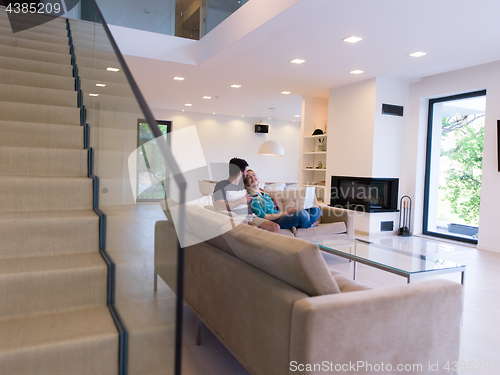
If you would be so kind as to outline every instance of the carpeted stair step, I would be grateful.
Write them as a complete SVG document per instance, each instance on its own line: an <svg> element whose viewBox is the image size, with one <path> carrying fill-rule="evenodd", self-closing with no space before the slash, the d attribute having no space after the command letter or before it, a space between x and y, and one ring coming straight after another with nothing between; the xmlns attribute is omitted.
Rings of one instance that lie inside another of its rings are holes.
<svg viewBox="0 0 500 375"><path fill-rule="evenodd" d="M6 15L7 17L0 17L0 21L8 21L16 25L32 25L36 27L51 28L60 29L64 29L66 25L65 20L57 17L51 17L51 19L47 18L48 22L40 23L40 17L41 13L36 15L29 13L22 14L20 18L19 15L15 17L8 18L9 13L5 10L1 12L4 16Z"/></svg>
<svg viewBox="0 0 500 375"><path fill-rule="evenodd" d="M0 121L0 147L29 147L44 148L67 149L77 149L81 150L83 147L83 127L71 125L56 125L36 123L29 123L13 121Z"/></svg>
<svg viewBox="0 0 500 375"><path fill-rule="evenodd" d="M55 314L47 314L28 319L11 319L0 322L0 337L10 337L9 341L0 340L0 374L7 375L35 374L40 375L60 375L64 374L79 375L116 375L118 371L118 335L117 331L107 307L96 307Z"/></svg>
<svg viewBox="0 0 500 375"><path fill-rule="evenodd" d="M42 13L33 14L27 13L19 17L15 17L15 21L21 20L24 22L40 22L40 19L45 19L49 21L42 25L51 25L64 24L66 23L66 19L60 17L56 17ZM5 6L0 6L0 19L10 19L7 10Z"/></svg>
<svg viewBox="0 0 500 375"><path fill-rule="evenodd" d="M77 107L77 93L74 91L60 90L37 87L32 87L4 84L0 84L0 101L9 102L39 104L49 106L58 106L69 107L73 109Z"/></svg>
<svg viewBox="0 0 500 375"><path fill-rule="evenodd" d="M92 185L92 179L88 178L68 177L30 177L4 176L0 178L0 212L12 212L49 211L91 209L93 204Z"/></svg>
<svg viewBox="0 0 500 375"><path fill-rule="evenodd" d="M70 49L69 45L63 45L51 43L18 38L13 35L0 35L0 45L17 47L43 51L59 53L63 54L65 53L69 54Z"/></svg>
<svg viewBox="0 0 500 375"><path fill-rule="evenodd" d="M52 43L57 44L61 46L68 45L67 31L63 30L56 30L56 33L52 34L45 34L37 31L40 26L23 31L13 33L10 26L2 27L0 24L0 35L5 36L14 37L20 39L24 39L36 41Z"/></svg>
<svg viewBox="0 0 500 375"><path fill-rule="evenodd" d="M0 314L1 318L27 316L88 307L94 307L106 305L107 295L107 267L99 251L85 253L17 258L3 258L0 263L0 294L2 302L0 306Z"/></svg>
<svg viewBox="0 0 500 375"><path fill-rule="evenodd" d="M14 25L15 29L18 30L19 26L24 27L28 26L32 28L32 29L23 30L18 32L28 31L35 29L39 32L49 35L59 31L66 31L66 25L65 20L59 19L57 20L53 18L51 21L40 24L40 20L25 13L21 19L17 17L10 20L7 18L0 17L0 26L8 28L11 28L11 25Z"/></svg>
<svg viewBox="0 0 500 375"><path fill-rule="evenodd" d="M14 121L66 125L71 125L80 126L80 109L68 107L40 105L36 104L24 103L0 102L0 121Z"/></svg>
<svg viewBox="0 0 500 375"><path fill-rule="evenodd" d="M117 331L107 307L98 307L55 314L47 314L28 319L19 318L7 320L0 322L0 337L10 337L9 341L0 340L0 374L7 375L35 374L40 375L61 375L65 374L78 375L116 375L118 371L118 335Z"/></svg>
<svg viewBox="0 0 500 375"><path fill-rule="evenodd" d="M73 69L71 65L63 64L59 64L21 59L17 58L0 56L0 67L3 69L13 70L55 75L60 76L73 77Z"/></svg>
<svg viewBox="0 0 500 375"><path fill-rule="evenodd" d="M0 176L38 176L42 177L46 176L59 177L87 177L88 173L88 150L64 149L34 148L18 147L0 147Z"/></svg>
<svg viewBox="0 0 500 375"><path fill-rule="evenodd" d="M8 30L10 30L10 34L14 36L23 34L24 33L32 33L34 32L48 36L52 36L59 37L68 35L65 24L57 23L51 23L51 22L40 25L36 23L30 22L12 22L5 20L0 19L0 33L4 35L8 35ZM12 31L13 27L16 32Z"/></svg>
<svg viewBox="0 0 500 375"><path fill-rule="evenodd" d="M0 67L0 84L5 84L30 87L36 87L69 91L75 91L75 81L73 77L61 76L30 72L2 69Z"/></svg>
<svg viewBox="0 0 500 375"><path fill-rule="evenodd" d="M69 211L23 212L0 213L0 258L43 256L59 254L80 253L95 251L99 245L99 218L93 210L67 210Z"/></svg>
<svg viewBox="0 0 500 375"><path fill-rule="evenodd" d="M14 46L4 45L0 44L0 55L7 57L11 57L31 60L36 61L52 62L60 64L71 64L71 57L68 51L62 53L43 51L37 49L23 48L18 46Z"/></svg>

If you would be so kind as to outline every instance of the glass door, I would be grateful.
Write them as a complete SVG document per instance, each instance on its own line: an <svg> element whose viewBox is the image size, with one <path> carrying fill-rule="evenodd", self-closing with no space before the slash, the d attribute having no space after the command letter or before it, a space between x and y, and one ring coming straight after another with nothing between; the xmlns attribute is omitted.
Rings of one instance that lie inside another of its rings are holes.
<svg viewBox="0 0 500 375"><path fill-rule="evenodd" d="M165 174L157 170L166 171L165 163L158 147L148 147L144 145L155 138L145 120L138 120L138 147L139 149L137 163L137 202L154 202L165 199ZM157 120L159 128L164 136L171 131L171 122ZM156 167L163 166L160 168Z"/></svg>
<svg viewBox="0 0 500 375"><path fill-rule="evenodd" d="M429 100L426 174L425 183L423 233L430 235L473 243L477 243L478 235L479 214L481 187L486 90L434 99Z"/></svg>

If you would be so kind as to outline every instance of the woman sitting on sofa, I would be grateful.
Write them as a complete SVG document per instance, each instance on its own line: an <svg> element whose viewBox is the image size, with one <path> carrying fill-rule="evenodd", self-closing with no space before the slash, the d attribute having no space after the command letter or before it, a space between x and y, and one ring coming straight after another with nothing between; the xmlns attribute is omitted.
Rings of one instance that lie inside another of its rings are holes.
<svg viewBox="0 0 500 375"><path fill-rule="evenodd" d="M277 204L269 194L263 190L259 188L259 181L257 176L253 170L248 169L244 181L248 192L253 199L250 201L249 205L252 210L258 217L275 222L283 229L291 229L294 233L297 227L303 228L307 228L318 225L318 220L321 215L321 211L318 207L314 207L298 210L294 208L289 208L281 213L278 209Z"/></svg>

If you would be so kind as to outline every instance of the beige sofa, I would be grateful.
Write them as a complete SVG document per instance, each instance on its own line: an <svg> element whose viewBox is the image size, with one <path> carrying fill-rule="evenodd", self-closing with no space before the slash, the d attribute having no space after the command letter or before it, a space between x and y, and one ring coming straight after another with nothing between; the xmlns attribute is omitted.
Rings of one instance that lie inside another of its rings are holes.
<svg viewBox="0 0 500 375"><path fill-rule="evenodd" d="M441 367L439 372L429 370L429 363L458 361L462 302L462 289L460 284L445 280L436 280L378 289L370 289L328 268L317 246L309 242L264 231L245 225L239 225L234 229L185 249L185 300L208 327L251 374L282 375L300 373L323 374L326 368L334 370L325 373L347 373L355 367L357 375L375 373L372 366L391 365L395 371L397 365L422 365L422 369L413 373L424 374L451 374ZM172 221L157 221L155 229L155 279L158 274L172 290L176 290L177 237ZM186 226L187 236L207 236L205 230L224 231L228 229L228 217L199 207L188 207ZM380 371L377 373L412 373L394 371Z"/></svg>
<svg viewBox="0 0 500 375"><path fill-rule="evenodd" d="M322 213L319 225L315 227L307 228L298 228L295 234L289 229L282 229L280 234L291 237L295 237L310 241L313 240L339 240L344 239L346 240L354 238L354 212L338 208L330 207L326 205L319 205L315 197L313 206L321 208ZM284 211L288 208L303 204L304 200L304 189L298 190L289 190L267 191L279 204L280 212ZM215 211L214 206L205 206L205 208Z"/></svg>

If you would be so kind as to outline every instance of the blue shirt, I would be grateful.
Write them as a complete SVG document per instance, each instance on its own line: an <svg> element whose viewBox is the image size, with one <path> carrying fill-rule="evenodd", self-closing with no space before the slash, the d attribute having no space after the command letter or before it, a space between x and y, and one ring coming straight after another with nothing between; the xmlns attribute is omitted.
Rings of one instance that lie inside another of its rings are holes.
<svg viewBox="0 0 500 375"><path fill-rule="evenodd" d="M264 218L266 214L276 214L280 212L275 208L275 205L270 195L266 193L257 192L257 194L252 196L253 199L250 202L250 207L255 214L260 218Z"/></svg>

